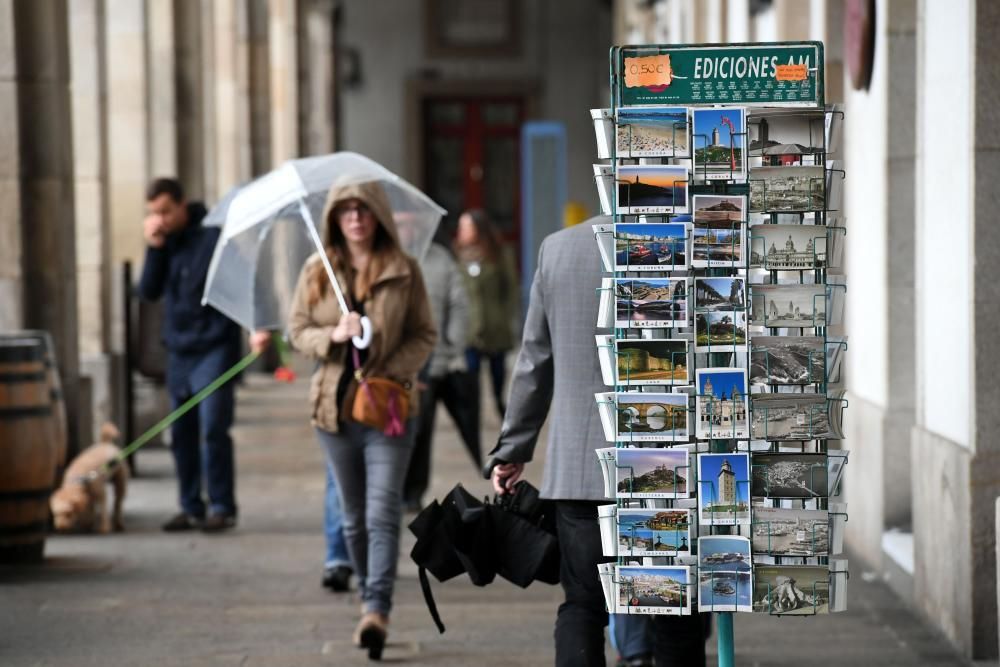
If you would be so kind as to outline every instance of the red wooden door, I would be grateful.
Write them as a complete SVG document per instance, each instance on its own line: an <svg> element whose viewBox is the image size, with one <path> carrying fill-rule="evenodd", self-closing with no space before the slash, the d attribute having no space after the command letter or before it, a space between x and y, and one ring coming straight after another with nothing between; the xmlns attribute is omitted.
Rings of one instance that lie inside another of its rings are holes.
<svg viewBox="0 0 1000 667"><path fill-rule="evenodd" d="M427 194L449 211L445 222L449 234L453 232L462 211L472 208L483 208L490 214L504 239L516 247L520 240L520 131L524 118L524 99L517 97L448 97L426 97L423 103L424 181Z"/></svg>

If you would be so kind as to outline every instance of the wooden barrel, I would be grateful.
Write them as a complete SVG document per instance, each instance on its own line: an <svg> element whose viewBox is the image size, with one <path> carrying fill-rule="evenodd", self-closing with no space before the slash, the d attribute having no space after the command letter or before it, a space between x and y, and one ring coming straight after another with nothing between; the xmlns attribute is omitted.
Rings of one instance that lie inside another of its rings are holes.
<svg viewBox="0 0 1000 667"><path fill-rule="evenodd" d="M44 361L47 371L47 379L53 405L54 441L57 447L56 466L56 483L61 482L63 470L67 464L68 435L67 417L54 342L48 331L40 330L26 330L15 333L17 338L33 338L41 341L44 348Z"/></svg>
<svg viewBox="0 0 1000 667"><path fill-rule="evenodd" d="M49 521L48 503L55 481L58 450L53 397L45 361L47 352L44 340L36 336L11 334L0 338L0 561L6 562L41 559Z"/></svg>

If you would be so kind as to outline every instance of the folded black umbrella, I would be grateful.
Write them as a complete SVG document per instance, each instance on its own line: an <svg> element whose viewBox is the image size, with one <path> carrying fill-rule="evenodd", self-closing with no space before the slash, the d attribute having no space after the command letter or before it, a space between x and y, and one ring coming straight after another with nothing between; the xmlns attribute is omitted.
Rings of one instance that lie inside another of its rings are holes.
<svg viewBox="0 0 1000 667"><path fill-rule="evenodd" d="M422 510L408 526L417 539L410 556L418 566L421 586L429 611L440 632L445 630L437 610L426 573L429 572L442 582L466 571L475 585L484 586L492 582L497 574L522 587L527 587L534 579L555 585L559 580L559 556L550 503L539 498L537 490L524 480L514 486L513 493L495 499L493 503L481 502L470 494L458 483L440 503L435 501Z"/></svg>

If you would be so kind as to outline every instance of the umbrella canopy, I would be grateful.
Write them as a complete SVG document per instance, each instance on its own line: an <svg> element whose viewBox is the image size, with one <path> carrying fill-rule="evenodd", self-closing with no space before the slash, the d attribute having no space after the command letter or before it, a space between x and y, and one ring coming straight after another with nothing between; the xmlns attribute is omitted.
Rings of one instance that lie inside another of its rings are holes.
<svg viewBox="0 0 1000 667"><path fill-rule="evenodd" d="M388 198L402 249L419 260L426 251L445 211L417 188L373 160L353 152L340 152L331 154L288 161L275 170L227 194L207 215L203 224L220 226L222 230L209 268L202 302L215 308L248 329L284 329L300 270L311 255L322 250L323 219L322 214L326 196L331 187L374 182L381 186ZM327 271L337 295L341 298L341 288L328 265Z"/></svg>

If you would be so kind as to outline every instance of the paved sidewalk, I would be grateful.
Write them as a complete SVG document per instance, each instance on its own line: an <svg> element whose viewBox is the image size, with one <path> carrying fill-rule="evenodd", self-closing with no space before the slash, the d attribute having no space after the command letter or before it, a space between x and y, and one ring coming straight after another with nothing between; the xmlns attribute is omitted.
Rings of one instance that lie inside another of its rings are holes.
<svg viewBox="0 0 1000 667"><path fill-rule="evenodd" d="M61 536L48 540L44 566L0 569L0 666L207 665L368 665L365 654L351 647L350 638L359 608L355 595L332 595L319 586L323 548L321 528L323 472L319 449L305 419L306 379L289 386L256 374L239 392L236 437L240 525L225 535L163 534L158 525L175 510L175 487L169 455L163 448L141 452L139 478L132 480L126 506L126 533L103 537ZM561 589L537 583L524 591L501 580L484 589L473 587L466 578L432 586L448 633L438 635L426 610L408 553L413 540L404 529L399 581L385 661L418 666L465 666L552 665L552 627ZM849 613L814 619L737 615L738 664L766 667L813 665L948 666L965 665L880 583L866 583L856 567L849 585ZM472 467L446 414L440 415L432 494L439 497L459 480L479 496L489 489ZM491 447L498 426L491 406L484 406L484 450ZM530 466L527 478L538 484L541 466ZM714 657L714 637L708 645Z"/></svg>

